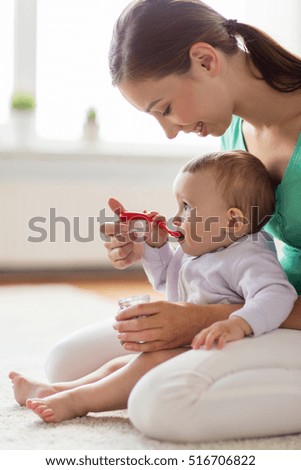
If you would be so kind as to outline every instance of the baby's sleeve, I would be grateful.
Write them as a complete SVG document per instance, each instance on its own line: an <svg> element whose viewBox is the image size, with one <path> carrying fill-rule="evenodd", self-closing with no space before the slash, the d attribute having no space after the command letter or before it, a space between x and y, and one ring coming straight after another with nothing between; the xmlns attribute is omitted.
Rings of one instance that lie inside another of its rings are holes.
<svg viewBox="0 0 301 470"><path fill-rule="evenodd" d="M258 251L255 249L245 252L236 265L233 277L233 286L245 300L244 306L232 314L231 317L238 316L244 319L251 327L255 336L266 333L278 328L289 315L298 296L295 289L288 281L285 274L274 253L267 249Z"/></svg>
<svg viewBox="0 0 301 470"><path fill-rule="evenodd" d="M173 257L174 253L174 249L167 243L160 248L153 248L145 243L142 261L142 264L149 281L155 290L165 293L166 288L167 270L170 263Z"/></svg>

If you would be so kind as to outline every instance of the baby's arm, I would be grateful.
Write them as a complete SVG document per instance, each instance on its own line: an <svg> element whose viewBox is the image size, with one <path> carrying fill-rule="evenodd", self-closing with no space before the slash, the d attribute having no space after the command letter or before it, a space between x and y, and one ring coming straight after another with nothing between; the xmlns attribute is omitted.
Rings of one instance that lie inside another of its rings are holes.
<svg viewBox="0 0 301 470"><path fill-rule="evenodd" d="M142 260L143 267L149 281L155 290L165 293L167 273L168 267L174 255L174 250L169 243L167 243L159 249L151 247L145 243L144 248Z"/></svg>
<svg viewBox="0 0 301 470"><path fill-rule="evenodd" d="M205 349L210 349L216 341L217 347L219 349L223 348L226 343L232 341L238 340L253 333L252 329L248 323L243 319L239 317L232 317L232 318L212 324L211 326L203 330L195 336L191 344L193 349L199 349L203 344L205 347Z"/></svg>
<svg viewBox="0 0 301 470"><path fill-rule="evenodd" d="M143 228L139 225L139 233L143 232L143 237L140 237L141 250L142 256L142 262L144 270L148 278L154 289L161 292L165 292L166 278L166 271L170 261L172 258L174 251L167 242L168 234L159 226L159 222L166 222L165 218L156 212L150 212L144 211L145 215L147 219ZM132 229L132 232L135 232L135 225ZM134 218L133 222L137 222Z"/></svg>
<svg viewBox="0 0 301 470"><path fill-rule="evenodd" d="M297 298L297 294L294 288L288 281L285 274L274 253L266 249L261 249L255 243L252 247L245 251L236 264L230 284L231 289L237 292L246 301L242 308L231 314L230 318L239 318L243 319L251 326L254 336L258 336L277 329L289 315Z"/></svg>
<svg viewBox="0 0 301 470"><path fill-rule="evenodd" d="M242 246L239 259L228 270L229 275L227 281L231 290L235 292L245 300L244 306L231 314L229 319L215 323L200 332L192 341L192 346L195 350L204 344L206 349L210 348L216 340L218 348L222 348L226 342L236 340L252 334L256 336L272 331L280 326L290 313L297 298L297 294L294 288L288 281L274 253L270 250L255 243L253 246L247 245L245 251Z"/></svg>

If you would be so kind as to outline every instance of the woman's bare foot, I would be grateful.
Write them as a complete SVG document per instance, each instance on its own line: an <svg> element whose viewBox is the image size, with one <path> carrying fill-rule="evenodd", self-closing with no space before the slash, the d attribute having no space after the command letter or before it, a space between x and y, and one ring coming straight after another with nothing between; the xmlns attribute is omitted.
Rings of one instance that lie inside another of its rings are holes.
<svg viewBox="0 0 301 470"><path fill-rule="evenodd" d="M44 383L31 380L16 372L13 371L9 373L9 378L11 379L13 386L15 399L21 406L25 406L27 399L32 397L43 398L54 394L60 391L56 387L51 384Z"/></svg>
<svg viewBox="0 0 301 470"><path fill-rule="evenodd" d="M47 398L42 399L36 398L26 400L26 406L37 414L43 420L48 423L57 423L66 420L86 415L88 411L84 411L80 405L80 400L77 400L76 391L71 390L59 393Z"/></svg>

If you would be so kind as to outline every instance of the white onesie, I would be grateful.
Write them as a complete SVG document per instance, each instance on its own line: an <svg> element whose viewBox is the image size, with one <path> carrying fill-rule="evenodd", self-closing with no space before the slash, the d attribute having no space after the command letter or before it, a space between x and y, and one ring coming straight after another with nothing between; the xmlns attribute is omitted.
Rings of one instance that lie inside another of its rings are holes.
<svg viewBox="0 0 301 470"><path fill-rule="evenodd" d="M247 321L251 327L255 336L277 329L289 315L297 298L297 294L294 288L289 282L274 253L269 248L264 234L260 232L251 235L245 236L226 248L221 248L213 252L207 253L195 258L185 254L179 245L175 251L168 242L161 249L152 248L145 244L143 260L144 269L151 283L155 289L165 293L168 301L183 301L198 304L210 304L227 303L231 304L244 303L243 307L230 316L239 316Z"/></svg>

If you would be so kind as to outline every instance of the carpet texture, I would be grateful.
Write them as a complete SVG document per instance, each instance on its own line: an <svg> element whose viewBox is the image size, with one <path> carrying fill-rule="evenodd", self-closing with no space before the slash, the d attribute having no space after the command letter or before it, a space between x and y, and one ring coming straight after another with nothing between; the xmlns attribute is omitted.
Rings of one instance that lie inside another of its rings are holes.
<svg viewBox="0 0 301 470"><path fill-rule="evenodd" d="M196 443L186 443L178 444L153 440L144 436L134 429L127 417L126 411L97 413L58 424L46 424L24 407L20 407L14 400L11 384L7 377L9 370L15 370L29 376L45 380L43 366L48 351L59 339L77 329L115 314L116 305L94 294L72 287L57 285L45 285L43 286L0 287L0 317L1 321L0 342L0 450L34 450L38 449L51 450L88 449L93 450L124 449L162 449L301 449L301 434L268 438L215 442L210 444Z"/></svg>

